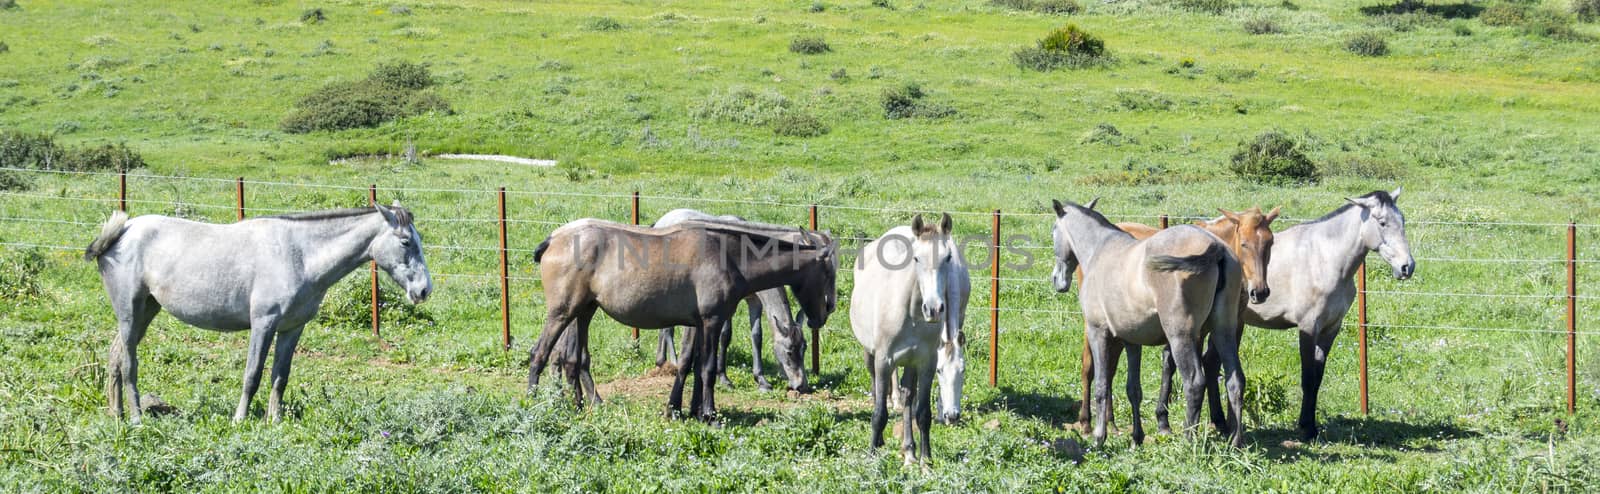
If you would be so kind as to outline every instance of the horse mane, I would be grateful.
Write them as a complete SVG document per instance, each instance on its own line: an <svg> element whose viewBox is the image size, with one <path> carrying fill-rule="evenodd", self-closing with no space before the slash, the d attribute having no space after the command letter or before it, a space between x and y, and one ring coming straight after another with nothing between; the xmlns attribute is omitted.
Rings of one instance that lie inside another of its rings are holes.
<svg viewBox="0 0 1600 494"><path fill-rule="evenodd" d="M1122 230L1110 221L1103 215L1097 211L1069 201L1063 204L1074 208L1080 212L1084 213L1090 218L1095 220L1101 225L1109 229L1121 232Z"/></svg>
<svg viewBox="0 0 1600 494"><path fill-rule="evenodd" d="M282 214L262 217L263 218L291 221L317 221L358 217L378 213L376 208L369 207L365 208L346 208ZM395 213L397 219L399 219L402 226L411 224L413 217L410 211L404 207L392 206L390 210Z"/></svg>
<svg viewBox="0 0 1600 494"><path fill-rule="evenodd" d="M1327 221L1337 217L1351 209L1357 205L1347 202L1334 210L1315 220L1304 222L1296 226L1303 226ZM1377 199L1381 206L1393 207L1397 207L1396 203L1392 196L1386 191L1377 190L1358 197L1362 199L1369 198Z"/></svg>
<svg viewBox="0 0 1600 494"><path fill-rule="evenodd" d="M741 228L741 224L723 222L714 227L701 228L708 231L731 235L741 235L755 237L753 240L776 243L779 250L787 249L798 250L817 250L829 248L830 244L812 245L801 244L780 238L764 231ZM791 230L785 229L785 233L792 234L803 233L797 230Z"/></svg>

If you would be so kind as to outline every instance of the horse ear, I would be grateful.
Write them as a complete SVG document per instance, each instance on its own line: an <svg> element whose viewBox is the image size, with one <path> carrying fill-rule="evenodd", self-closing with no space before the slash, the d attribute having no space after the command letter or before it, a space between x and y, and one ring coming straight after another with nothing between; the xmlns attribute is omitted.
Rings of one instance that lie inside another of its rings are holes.
<svg viewBox="0 0 1600 494"><path fill-rule="evenodd" d="M1087 204L1085 206L1086 209L1094 210L1098 202L1099 198L1100 197L1096 197Z"/></svg>
<svg viewBox="0 0 1600 494"><path fill-rule="evenodd" d="M1347 201L1357 206L1368 209L1372 208L1374 206L1369 198L1363 197L1352 198L1346 197Z"/></svg>
<svg viewBox="0 0 1600 494"><path fill-rule="evenodd" d="M806 321L806 317L803 309L801 310L797 310L794 319L796 327L804 327Z"/></svg>
<svg viewBox="0 0 1600 494"><path fill-rule="evenodd" d="M374 207L379 211L387 222L392 226L398 227L399 223L399 220L394 212L390 209L381 205L375 205Z"/></svg>
<svg viewBox="0 0 1600 494"><path fill-rule="evenodd" d="M1063 204L1058 200L1052 199L1053 209L1056 214L1058 218L1065 215L1065 210Z"/></svg>
<svg viewBox="0 0 1600 494"><path fill-rule="evenodd" d="M947 212L942 214L942 219L940 225L941 230L940 233L947 235L953 230L953 219Z"/></svg>
<svg viewBox="0 0 1600 494"><path fill-rule="evenodd" d="M1397 186L1397 188L1390 192L1391 199L1397 200L1403 190L1403 186Z"/></svg>
<svg viewBox="0 0 1600 494"><path fill-rule="evenodd" d="M923 217L920 213L914 216L912 223L912 229L915 234L920 235L923 231L925 226Z"/></svg>
<svg viewBox="0 0 1600 494"><path fill-rule="evenodd" d="M1236 223L1240 223L1236 213L1231 212L1220 207L1216 209L1223 215L1223 217Z"/></svg>
<svg viewBox="0 0 1600 494"><path fill-rule="evenodd" d="M1279 216L1281 209L1282 205L1280 205L1273 208L1270 212L1266 214L1262 223L1263 226L1267 226Z"/></svg>

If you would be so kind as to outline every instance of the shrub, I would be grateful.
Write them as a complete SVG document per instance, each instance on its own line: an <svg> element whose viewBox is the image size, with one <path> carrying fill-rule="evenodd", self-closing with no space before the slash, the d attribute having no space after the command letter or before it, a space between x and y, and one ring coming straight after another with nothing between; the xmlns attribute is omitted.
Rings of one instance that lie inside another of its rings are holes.
<svg viewBox="0 0 1600 494"><path fill-rule="evenodd" d="M0 41L0 54L1 54L9 52L9 46L5 43L6 42Z"/></svg>
<svg viewBox="0 0 1600 494"><path fill-rule="evenodd" d="M1514 26L1522 24L1525 20L1525 9L1521 6L1505 3L1496 3L1484 9L1477 18L1486 25L1491 26Z"/></svg>
<svg viewBox="0 0 1600 494"><path fill-rule="evenodd" d="M449 114L452 110L447 102L435 94L421 90L433 84L433 79L424 66L404 62L396 62L380 65L363 80L331 83L314 91L298 101L294 112L285 117L280 126L285 132L302 133L323 130L332 131L375 126L391 120L433 112Z"/></svg>
<svg viewBox="0 0 1600 494"><path fill-rule="evenodd" d="M1080 29L1074 24L1068 24L1063 27L1053 31L1038 42L1038 47L1043 50L1090 57L1100 57L1105 55L1104 43L1100 38Z"/></svg>
<svg viewBox="0 0 1600 494"><path fill-rule="evenodd" d="M814 13L820 13L826 11L826 6L820 1L813 1L809 7L808 6L808 11Z"/></svg>
<svg viewBox="0 0 1600 494"><path fill-rule="evenodd" d="M1458 21L1452 25L1452 29L1455 35L1460 36L1471 36L1473 33L1472 29L1465 22Z"/></svg>
<svg viewBox="0 0 1600 494"><path fill-rule="evenodd" d="M13 0L0 0L0 11L12 10L20 8L18 4Z"/></svg>
<svg viewBox="0 0 1600 494"><path fill-rule="evenodd" d="M901 86L892 87L883 91L881 104L885 113L885 117L891 119L914 118L941 118L954 114L954 109L946 105L939 104L923 101L925 94L919 84L912 83Z"/></svg>
<svg viewBox="0 0 1600 494"><path fill-rule="evenodd" d="M131 170L144 167L145 163L140 155L121 143L69 149L64 158L57 168L66 170L85 171Z"/></svg>
<svg viewBox="0 0 1600 494"><path fill-rule="evenodd" d="M1124 140L1124 136L1114 125L1107 123L1100 123L1087 131L1081 136L1080 143L1084 144L1097 143L1115 145L1120 145Z"/></svg>
<svg viewBox="0 0 1600 494"><path fill-rule="evenodd" d="M1584 22L1593 22L1600 18L1600 0L1572 0L1570 8L1571 13Z"/></svg>
<svg viewBox="0 0 1600 494"><path fill-rule="evenodd" d="M402 61L381 63L369 74L368 80L375 83L396 88L418 90L432 86L435 82L427 68L418 64Z"/></svg>
<svg viewBox="0 0 1600 494"><path fill-rule="evenodd" d="M1389 51L1386 41L1381 35L1371 32L1358 34L1347 39L1344 46L1347 51L1361 56L1374 57L1386 55Z"/></svg>
<svg viewBox="0 0 1600 494"><path fill-rule="evenodd" d="M34 134L4 130L0 135L0 167L85 171L122 171L145 167L145 163L139 154L121 143L84 147L64 147L55 143L53 137L47 134Z"/></svg>
<svg viewBox="0 0 1600 494"><path fill-rule="evenodd" d="M1142 89L1128 90L1118 89L1115 94L1119 104L1122 108L1132 111L1162 111L1169 110L1176 105L1172 100L1157 92Z"/></svg>
<svg viewBox="0 0 1600 494"><path fill-rule="evenodd" d="M12 170L6 170L0 169L0 192L15 192L26 191L32 189L32 182L20 172Z"/></svg>
<svg viewBox="0 0 1600 494"><path fill-rule="evenodd" d="M1243 22L1243 28L1246 33L1254 35L1279 34L1284 32L1277 22L1271 18L1262 16L1264 17L1254 17Z"/></svg>
<svg viewBox="0 0 1600 494"><path fill-rule="evenodd" d="M890 10L894 10L894 6L887 0L872 0L871 5L875 7L882 8Z"/></svg>
<svg viewBox="0 0 1600 494"><path fill-rule="evenodd" d="M1326 161L1319 169L1324 176L1339 176L1354 177L1375 180L1392 180L1405 177L1405 169L1400 163L1388 160L1347 156Z"/></svg>
<svg viewBox="0 0 1600 494"><path fill-rule="evenodd" d="M794 137L816 137L827 133L831 130L818 119L810 115L798 112L788 112L781 115L772 122L773 130L776 135Z"/></svg>
<svg viewBox="0 0 1600 494"><path fill-rule="evenodd" d="M1522 30L1528 34L1563 41L1590 41L1591 37L1578 31L1573 27L1574 19L1565 13L1549 9L1537 9L1530 12L1522 26Z"/></svg>
<svg viewBox="0 0 1600 494"><path fill-rule="evenodd" d="M623 25L615 19L608 17L596 17L587 20L584 25L585 29L592 31L602 32L617 31L623 29Z"/></svg>
<svg viewBox="0 0 1600 494"><path fill-rule="evenodd" d="M1019 11L1029 11L1047 14L1061 15L1078 13L1082 11L1081 5L1074 0L991 0L989 5Z"/></svg>
<svg viewBox="0 0 1600 494"><path fill-rule="evenodd" d="M801 54L819 54L831 51L831 48L822 37L798 37L791 41L788 48L790 52Z"/></svg>
<svg viewBox="0 0 1600 494"><path fill-rule="evenodd" d="M1176 7L1186 11L1219 15L1235 8L1237 6L1229 0L1175 0Z"/></svg>
<svg viewBox="0 0 1600 494"><path fill-rule="evenodd" d="M1047 71L1059 68L1076 69L1108 65L1111 61L1100 38L1080 29L1073 23L1053 31L1036 43L1036 47L1027 47L1019 49L1012 54L1013 63L1025 70Z"/></svg>
<svg viewBox="0 0 1600 494"><path fill-rule="evenodd" d="M311 24L319 23L328 20L322 8L314 8L303 11L299 18L302 23Z"/></svg>
<svg viewBox="0 0 1600 494"><path fill-rule="evenodd" d="M783 96L775 92L758 92L742 87L733 87L726 91L715 91L708 95L691 113L693 117L701 119L711 119L750 125L766 125L786 113L790 107L790 102Z"/></svg>
<svg viewBox="0 0 1600 494"><path fill-rule="evenodd" d="M1250 181L1277 184L1314 182L1317 178L1317 168L1299 149L1298 143L1288 136L1278 131L1267 131L1257 136L1253 141L1241 142L1231 160L1230 171L1240 178Z"/></svg>
<svg viewBox="0 0 1600 494"><path fill-rule="evenodd" d="M846 69L841 67L829 74L830 79L839 82L847 82L851 79Z"/></svg>
<svg viewBox="0 0 1600 494"><path fill-rule="evenodd" d="M26 250L16 251L14 255L0 258L0 299L15 300L33 300L45 295L40 275L47 265L47 259L40 249L35 248Z"/></svg>

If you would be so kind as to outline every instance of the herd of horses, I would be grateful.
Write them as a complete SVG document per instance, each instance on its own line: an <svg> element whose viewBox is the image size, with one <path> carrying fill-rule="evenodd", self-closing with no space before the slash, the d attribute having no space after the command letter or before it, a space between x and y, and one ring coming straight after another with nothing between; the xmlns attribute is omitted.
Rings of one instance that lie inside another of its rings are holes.
<svg viewBox="0 0 1600 494"><path fill-rule="evenodd" d="M1137 224L1112 224L1090 203L1053 202L1054 290L1067 293L1078 276L1085 334L1084 386L1078 420L1102 446L1111 415L1111 383L1121 352L1128 352L1126 387L1134 444L1142 443L1140 353L1144 346L1162 346L1162 378L1155 411L1160 432L1170 432L1167 414L1173 372L1178 373L1186 400L1184 431L1196 432L1203 399L1214 427L1236 446L1244 444L1241 414L1245 378L1239 352L1243 326L1299 330L1303 399L1298 426L1306 440L1317 436L1316 403L1327 357L1356 292L1353 277L1369 251L1377 251L1401 280L1415 272L1395 191L1363 194L1322 217L1274 233L1270 227L1280 210L1227 212L1215 219L1160 230ZM684 388L691 381L688 415L714 422L717 383L728 385L726 353L738 304L749 305L755 382L770 390L761 368L762 320L774 328L775 354L789 389L806 392L804 327L822 328L837 307L838 243L830 234L678 209L648 227L591 219L575 220L556 229L535 250L547 307L543 330L530 352L529 390L553 362L569 382L577 405L601 402L590 373L589 326L597 310L627 326L661 330L656 364L676 369L667 411L682 414ZM226 224L208 224L155 215L132 218L115 211L85 252L85 260L96 261L118 325L108 361L107 395L111 413L140 422L137 345L162 307L186 324L218 331L250 331L241 398L233 420L246 419L270 348L276 345L266 416L278 420L297 340L333 284L370 260L404 288L407 301L419 304L433 292L422 244L410 210L394 205L270 216ZM849 318L871 379L871 446L880 447L891 407L903 409L902 453L908 461L928 458L935 380L940 421L958 420L964 376L963 327L970 291L968 267L952 237L952 219L946 213L934 222L919 215L868 243L855 258ZM673 328L686 327L680 350ZM791 318L790 293L799 309Z"/></svg>

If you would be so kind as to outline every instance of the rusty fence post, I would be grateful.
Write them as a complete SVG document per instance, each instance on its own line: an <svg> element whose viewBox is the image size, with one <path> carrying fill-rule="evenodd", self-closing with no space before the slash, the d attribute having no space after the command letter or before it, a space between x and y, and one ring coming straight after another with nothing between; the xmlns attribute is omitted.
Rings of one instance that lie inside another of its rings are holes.
<svg viewBox="0 0 1600 494"><path fill-rule="evenodd" d="M500 249L499 256L500 266L501 310L502 314L501 331L503 349L508 351L511 347L510 324L509 267L508 254L506 188L501 186L498 190L498 212Z"/></svg>
<svg viewBox="0 0 1600 494"><path fill-rule="evenodd" d="M1359 407L1362 415L1368 415L1369 411L1368 376L1368 344L1367 331L1368 327L1367 308L1367 282L1366 263L1364 258L1356 274L1358 282L1358 360L1359 372L1358 376L1359 396Z"/></svg>
<svg viewBox="0 0 1600 494"><path fill-rule="evenodd" d="M812 328L811 353L812 373L815 375L820 375L820 350L821 344L819 328ZM815 203L809 206L808 212L809 226L812 231L817 231L819 227L818 207Z"/></svg>
<svg viewBox="0 0 1600 494"><path fill-rule="evenodd" d="M245 189L244 178L241 176L236 179L236 198L237 220L242 222L245 218Z"/></svg>
<svg viewBox="0 0 1600 494"><path fill-rule="evenodd" d="M1566 253L1567 281L1567 362L1567 414L1576 414L1576 329L1577 325L1576 252L1576 222L1569 222L1567 229L1567 249Z"/></svg>
<svg viewBox="0 0 1600 494"><path fill-rule="evenodd" d="M374 336L381 338L380 330L379 289L378 268L375 260L373 261L370 268L371 292L371 327ZM369 187L369 201L372 206L376 207L376 185L372 183Z"/></svg>
<svg viewBox="0 0 1600 494"><path fill-rule="evenodd" d="M639 225L640 221L639 210L640 212L640 195L638 191L633 191L631 199L631 221L633 225ZM631 330L632 341L637 342L640 336L640 329L634 326Z"/></svg>
<svg viewBox="0 0 1600 494"><path fill-rule="evenodd" d="M127 212L127 179L126 170L119 171L118 205L118 209L124 212Z"/></svg>
<svg viewBox="0 0 1600 494"><path fill-rule="evenodd" d="M1168 215L1163 214L1159 216L1159 225L1160 229L1167 229L1169 226L1169 219Z"/></svg>
<svg viewBox="0 0 1600 494"><path fill-rule="evenodd" d="M990 304L990 319L991 327L990 344L989 383L991 387L997 386L998 378L999 347L998 343L999 335L1000 248L1001 236L1001 209L994 209L992 219L992 241L990 247L990 279L991 283Z"/></svg>

